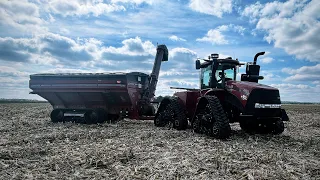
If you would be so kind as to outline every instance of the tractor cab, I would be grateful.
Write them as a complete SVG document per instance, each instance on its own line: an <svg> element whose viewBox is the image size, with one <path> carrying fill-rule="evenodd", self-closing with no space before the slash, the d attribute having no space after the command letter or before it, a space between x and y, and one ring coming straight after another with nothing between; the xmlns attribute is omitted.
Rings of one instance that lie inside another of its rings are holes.
<svg viewBox="0 0 320 180"><path fill-rule="evenodd" d="M217 54L210 54L212 55L207 58L209 59L201 59L205 61L204 63L200 63L200 62L199 58L196 62L196 69L201 69L200 76L200 89L215 88L224 89L225 87L225 82L229 81L230 80L236 80L236 76L239 65L240 66L245 64L240 63L237 59L235 60L230 57L225 59L219 59L219 55Z"/></svg>
<svg viewBox="0 0 320 180"><path fill-rule="evenodd" d="M200 63L200 59L196 60L196 69L201 69L200 76L200 89L214 88L223 89L225 88L225 83L230 80L236 80L236 75L240 66L245 64L239 62L238 59L233 59L229 57L225 59L219 59L219 54L212 54L206 59L202 59L205 63ZM241 75L241 81L254 82L259 83L257 82L265 77L259 75L260 70L260 66L256 64L258 56L262 55L266 52L260 52L255 55L253 62L248 62L246 66L246 73Z"/></svg>

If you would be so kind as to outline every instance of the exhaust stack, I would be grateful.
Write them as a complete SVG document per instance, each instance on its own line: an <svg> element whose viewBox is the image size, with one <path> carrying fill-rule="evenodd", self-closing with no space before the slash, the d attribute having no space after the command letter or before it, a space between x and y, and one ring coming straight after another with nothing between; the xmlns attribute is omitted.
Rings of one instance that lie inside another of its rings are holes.
<svg viewBox="0 0 320 180"><path fill-rule="evenodd" d="M258 56L263 55L266 53L264 52L260 52L255 55L253 64L256 65Z"/></svg>

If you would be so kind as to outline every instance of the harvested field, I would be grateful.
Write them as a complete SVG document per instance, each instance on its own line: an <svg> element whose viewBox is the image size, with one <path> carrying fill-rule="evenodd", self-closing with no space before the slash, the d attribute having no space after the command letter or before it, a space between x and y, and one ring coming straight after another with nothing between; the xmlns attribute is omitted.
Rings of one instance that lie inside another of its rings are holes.
<svg viewBox="0 0 320 180"><path fill-rule="evenodd" d="M0 179L80 179L85 178L94 179L320 179L320 106L310 105L285 105L291 121L285 124L287 128L283 134L278 136L266 135L249 135L242 132L237 124L232 125L233 132L231 138L224 141L213 139L203 135L195 134L190 130L180 131L154 127L152 121L143 121L125 120L115 124L87 125L67 123L52 124L48 118L52 107L44 102L37 104L0 104Z"/></svg>

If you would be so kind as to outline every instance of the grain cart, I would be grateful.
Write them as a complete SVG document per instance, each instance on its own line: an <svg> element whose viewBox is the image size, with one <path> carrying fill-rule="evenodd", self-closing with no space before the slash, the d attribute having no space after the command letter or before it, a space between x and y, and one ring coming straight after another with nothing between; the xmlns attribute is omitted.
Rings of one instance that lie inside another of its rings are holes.
<svg viewBox="0 0 320 180"><path fill-rule="evenodd" d="M165 126L169 124L175 129L182 130L187 128L189 123L195 132L200 133L204 133L217 138L226 138L230 136L231 129L229 123L238 122L243 130L250 133L256 132L261 133L268 133L279 134L284 131L284 122L289 120L285 110L281 108L281 103L278 89L265 85L259 84L258 81L264 78L259 75L260 66L256 64L258 56L263 55L264 51L256 54L252 63L247 63L246 68L246 74L241 74L241 81L236 81L236 76L239 66L244 65L237 60L231 58L219 59L219 54L211 54L208 59L203 59L204 62L200 63L200 59L196 61L196 69L200 69L200 89L184 89L187 91L176 92L173 96L164 98L161 102L155 117L154 122L155 126Z"/></svg>
<svg viewBox="0 0 320 180"><path fill-rule="evenodd" d="M157 52L152 71L150 75L141 72L119 73L74 73L52 74L36 74L30 75L29 87L32 89L32 94L36 94L44 98L53 106L53 110L50 115L52 122L60 122L70 120L90 124L97 123L101 123L108 119L113 120L119 119L124 114L133 119L142 119L154 116L155 112L154 107L151 102L154 97L160 69L162 61L168 61L168 51L166 45L158 45Z"/></svg>

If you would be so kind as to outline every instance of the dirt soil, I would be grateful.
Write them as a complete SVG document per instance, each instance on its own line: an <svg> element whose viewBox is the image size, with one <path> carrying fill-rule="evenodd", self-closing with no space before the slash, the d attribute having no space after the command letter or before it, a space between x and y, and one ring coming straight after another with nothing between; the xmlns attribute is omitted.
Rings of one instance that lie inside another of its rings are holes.
<svg viewBox="0 0 320 180"><path fill-rule="evenodd" d="M270 135L249 135L241 131L238 124L232 124L232 135L229 139L224 141L211 138L204 135L194 134L191 130L181 131L164 128L155 128L152 121L125 120L114 124L90 125L67 123L60 123L54 124L50 122L49 114L52 109L49 104L41 103L37 104L0 104L0 179L320 179L320 106L310 105L286 105L290 121L286 124L286 131L281 135L276 136Z"/></svg>

